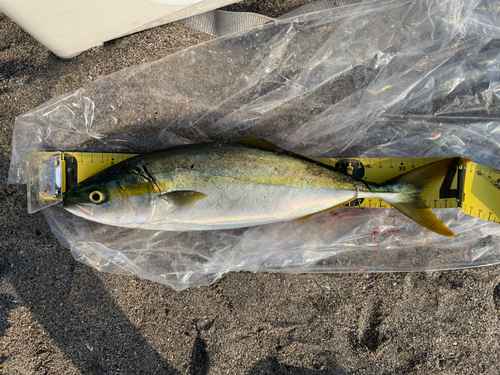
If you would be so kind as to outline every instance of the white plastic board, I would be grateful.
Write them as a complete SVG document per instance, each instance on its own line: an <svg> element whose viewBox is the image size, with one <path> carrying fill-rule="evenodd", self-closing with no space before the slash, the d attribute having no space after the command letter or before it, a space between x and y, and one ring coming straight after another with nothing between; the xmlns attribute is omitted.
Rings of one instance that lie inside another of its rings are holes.
<svg viewBox="0 0 500 375"><path fill-rule="evenodd" d="M236 2L236 0L102 0L88 0L84 1L76 0L0 0L0 11L7 15L55 54L63 58L70 58L86 50L109 40L205 12Z"/></svg>

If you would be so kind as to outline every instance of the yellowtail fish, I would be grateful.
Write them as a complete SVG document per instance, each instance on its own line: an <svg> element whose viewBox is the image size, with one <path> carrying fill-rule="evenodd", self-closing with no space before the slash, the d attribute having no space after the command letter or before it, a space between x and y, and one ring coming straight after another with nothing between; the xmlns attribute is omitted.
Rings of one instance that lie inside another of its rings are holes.
<svg viewBox="0 0 500 375"><path fill-rule="evenodd" d="M422 226L444 236L456 236L426 206L421 197L424 186L445 175L449 169L467 163L470 159L455 157L428 164L380 184L363 181L324 164L285 151L265 141L247 141L222 143L208 143L176 147L131 158L102 171L77 185L64 195L64 207L75 215L101 223L123 227L173 231L230 229L300 219L343 205L357 198L379 197Z"/></svg>

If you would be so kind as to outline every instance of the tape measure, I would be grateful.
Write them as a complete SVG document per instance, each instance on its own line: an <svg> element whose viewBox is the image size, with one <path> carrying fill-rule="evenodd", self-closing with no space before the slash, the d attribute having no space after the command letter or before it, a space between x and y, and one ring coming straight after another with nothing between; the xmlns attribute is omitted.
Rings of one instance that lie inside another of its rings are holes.
<svg viewBox="0 0 500 375"><path fill-rule="evenodd" d="M399 175L427 164L445 158L386 158L382 159L315 159L325 164L332 166L358 178L372 182L381 183ZM445 177L435 181L427 186L423 194L423 198L428 207L433 208L456 208L461 207L464 196L463 188L464 184L464 168L466 165L453 170L450 170ZM373 208L391 207L390 205L379 198L366 198L353 201L347 205L354 207Z"/></svg>
<svg viewBox="0 0 500 375"><path fill-rule="evenodd" d="M61 201L63 193L85 179L111 166L136 155L137 154L74 152L65 152L47 153L43 152L30 156L27 167L28 179L28 211L32 213ZM451 170L443 177L428 185L423 194L424 201L430 209L442 209L459 208L469 215L493 222L500 222L500 170L487 167L472 162ZM444 158L337 158L329 159L321 158L316 160L339 169L353 176L367 181L381 183L413 169ZM349 207L368 208L387 208L391 206L378 198L360 198L345 205Z"/></svg>

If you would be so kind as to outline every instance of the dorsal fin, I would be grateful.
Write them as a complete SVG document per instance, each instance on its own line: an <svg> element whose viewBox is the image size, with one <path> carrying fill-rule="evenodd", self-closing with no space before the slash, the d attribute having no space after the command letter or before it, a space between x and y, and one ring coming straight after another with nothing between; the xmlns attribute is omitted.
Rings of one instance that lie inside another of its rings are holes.
<svg viewBox="0 0 500 375"><path fill-rule="evenodd" d="M274 151L278 150L286 152L288 152L288 151L281 148L274 144L273 143L261 138L255 137L249 137L245 138L242 138L230 141L232 142L230 143L235 143L249 145L258 147L270 150L274 150Z"/></svg>
<svg viewBox="0 0 500 375"><path fill-rule="evenodd" d="M233 140L230 143L242 144L256 147L268 150L273 151L291 156L314 163L315 164L321 165L327 168L332 169L339 171L338 169L331 166L312 159L302 155L282 148L264 139L256 137L247 137L249 138L244 138ZM340 171L341 174L345 172Z"/></svg>

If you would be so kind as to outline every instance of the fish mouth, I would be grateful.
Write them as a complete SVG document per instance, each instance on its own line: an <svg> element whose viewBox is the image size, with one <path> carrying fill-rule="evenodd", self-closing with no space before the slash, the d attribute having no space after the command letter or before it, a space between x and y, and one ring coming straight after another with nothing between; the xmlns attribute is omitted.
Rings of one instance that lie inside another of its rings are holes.
<svg viewBox="0 0 500 375"><path fill-rule="evenodd" d="M63 208L75 215L80 217L87 218L87 219L93 217L93 208L91 207L82 206L70 203L64 202L63 203Z"/></svg>

